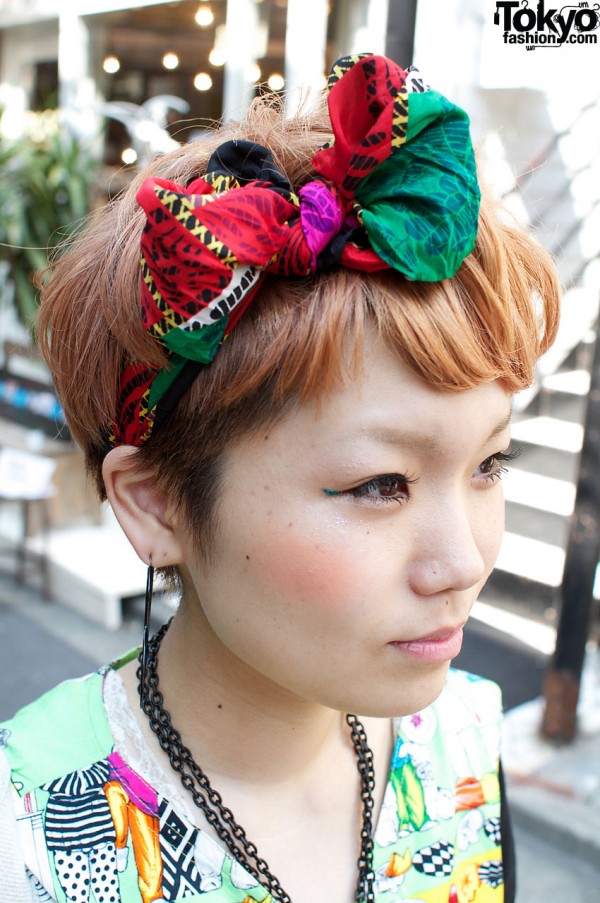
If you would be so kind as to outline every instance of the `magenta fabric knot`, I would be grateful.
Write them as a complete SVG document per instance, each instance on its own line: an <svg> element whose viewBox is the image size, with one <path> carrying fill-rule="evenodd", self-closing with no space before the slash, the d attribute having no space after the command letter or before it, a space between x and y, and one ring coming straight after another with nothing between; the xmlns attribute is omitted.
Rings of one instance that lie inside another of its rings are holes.
<svg viewBox="0 0 600 903"><path fill-rule="evenodd" d="M343 222L343 216L338 199L332 188L319 181L311 181L299 190L301 226L311 255L311 272L315 273L317 269L317 260L320 254L339 232Z"/></svg>

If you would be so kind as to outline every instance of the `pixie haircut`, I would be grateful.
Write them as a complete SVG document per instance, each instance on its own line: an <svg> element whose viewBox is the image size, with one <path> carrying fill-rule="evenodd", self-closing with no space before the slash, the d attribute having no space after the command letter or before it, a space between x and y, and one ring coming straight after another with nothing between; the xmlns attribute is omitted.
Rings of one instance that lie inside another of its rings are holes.
<svg viewBox="0 0 600 903"><path fill-rule="evenodd" d="M167 420L137 452L140 468L154 475L158 486L182 512L200 553L210 554L216 502L227 449L229 445L278 421L297 404L319 398L360 371L363 337L368 327L422 379L441 391L461 391L500 378L511 393L532 383L535 363L555 338L559 309L559 290L554 266L548 254L501 210L484 187L476 245L453 278L434 283L411 282L394 270L370 274L339 268L315 277L296 279L269 276L212 363L203 370ZM95 215L73 243L54 260L44 280L37 328L40 345L53 375L72 435L85 453L87 466L103 499L102 463L105 452L103 439L114 420L121 373L132 360L167 365L163 348L143 330L140 315L140 240L145 218L134 197L143 179L149 175L185 183L203 173L213 150L226 139L243 138L266 146L296 191L312 177L310 158L332 136L325 107L290 119L272 99L256 101L241 124L230 124L155 160L116 201Z"/></svg>

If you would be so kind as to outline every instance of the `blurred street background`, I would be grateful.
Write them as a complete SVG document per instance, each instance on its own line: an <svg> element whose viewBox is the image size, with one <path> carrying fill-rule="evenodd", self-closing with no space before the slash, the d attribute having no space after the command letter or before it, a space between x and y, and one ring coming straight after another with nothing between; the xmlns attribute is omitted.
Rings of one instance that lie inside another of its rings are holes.
<svg viewBox="0 0 600 903"><path fill-rule="evenodd" d="M372 51L418 67L427 81L469 111L484 176L515 217L528 224L557 261L564 288L562 322L556 346L540 361L534 385L514 399L514 446L523 450L506 475L507 529L497 568L477 603L457 665L499 681L507 710L504 759L513 805L519 863L519 903L587 903L598 898L600 871L600 583L596 578L600 549L600 355L597 342L600 289L600 17L595 4L524 4L521 11L488 0L185 0L0 0L0 720L65 678L79 676L140 642L145 572L107 508L99 505L86 482L82 458L70 439L48 374L36 351L30 329L38 298L32 276L46 265L48 253L92 211L114 197L154 155L203 137L220 117L239 118L255 94L279 92L290 111L324 86L331 63L346 53ZM177 601L159 596L153 615L156 627L168 616ZM570 22L568 40L559 46L552 37L561 22Z"/></svg>

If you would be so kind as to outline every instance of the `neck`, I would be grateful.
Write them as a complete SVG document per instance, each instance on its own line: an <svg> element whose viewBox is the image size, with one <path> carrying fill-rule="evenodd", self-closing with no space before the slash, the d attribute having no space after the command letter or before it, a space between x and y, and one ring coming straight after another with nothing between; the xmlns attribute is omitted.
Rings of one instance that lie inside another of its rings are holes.
<svg viewBox="0 0 600 903"><path fill-rule="evenodd" d="M175 727L181 732L183 741L208 773L259 784L289 781L292 774L299 781L332 756L353 756L349 728L340 712L300 698L264 677L232 655L220 642L195 607L184 605L172 623L161 645L158 660L159 687Z"/></svg>

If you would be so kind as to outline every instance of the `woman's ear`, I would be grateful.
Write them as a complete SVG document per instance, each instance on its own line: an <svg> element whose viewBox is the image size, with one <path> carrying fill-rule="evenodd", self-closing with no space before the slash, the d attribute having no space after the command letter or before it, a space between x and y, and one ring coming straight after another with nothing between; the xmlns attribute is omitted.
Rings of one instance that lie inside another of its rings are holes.
<svg viewBox="0 0 600 903"><path fill-rule="evenodd" d="M164 493L159 489L153 472L141 470L136 461L137 449L130 446L120 446L110 451L104 460L102 471L107 497L119 523L139 557L147 564L151 563L157 567L179 564L184 560L183 550L176 531L176 519Z"/></svg>

